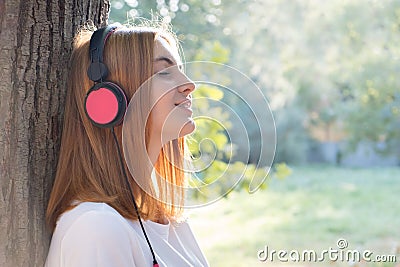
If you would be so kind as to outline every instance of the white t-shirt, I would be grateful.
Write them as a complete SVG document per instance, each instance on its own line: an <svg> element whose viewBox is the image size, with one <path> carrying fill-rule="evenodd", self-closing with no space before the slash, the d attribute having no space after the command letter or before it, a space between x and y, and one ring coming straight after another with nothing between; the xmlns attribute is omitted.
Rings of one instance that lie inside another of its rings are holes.
<svg viewBox="0 0 400 267"><path fill-rule="evenodd" d="M152 259L150 251L138 221L131 221L124 218L114 209L105 203L83 202L71 210L66 212L60 216L53 234L45 266L46 267L152 267ZM159 264L161 267L209 266L187 222L175 223L170 222L165 225L149 221L143 221L144 226Z"/></svg>

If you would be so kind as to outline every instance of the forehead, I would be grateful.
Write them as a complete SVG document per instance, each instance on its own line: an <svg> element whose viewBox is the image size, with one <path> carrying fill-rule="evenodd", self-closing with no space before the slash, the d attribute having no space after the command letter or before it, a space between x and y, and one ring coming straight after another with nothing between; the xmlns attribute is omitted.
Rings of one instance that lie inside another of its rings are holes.
<svg viewBox="0 0 400 267"><path fill-rule="evenodd" d="M175 46L170 44L165 38L161 36L157 36L154 46L154 58L163 57L167 57L171 59L180 66L181 62L180 57L177 49Z"/></svg>

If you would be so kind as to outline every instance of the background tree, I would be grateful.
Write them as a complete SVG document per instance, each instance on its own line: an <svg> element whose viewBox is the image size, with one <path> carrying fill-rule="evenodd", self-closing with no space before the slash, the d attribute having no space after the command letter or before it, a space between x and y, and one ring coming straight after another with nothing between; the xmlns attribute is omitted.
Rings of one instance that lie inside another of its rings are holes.
<svg viewBox="0 0 400 267"><path fill-rule="evenodd" d="M0 81L0 109L2 113L0 122L0 266L8 267L23 266L43 266L49 244L50 234L45 224L45 211L55 171L62 127L67 69L74 34L79 26L88 20L92 20L96 26L106 23L109 9L109 2L104 0L68 0L64 1L48 0L0 0Z"/></svg>

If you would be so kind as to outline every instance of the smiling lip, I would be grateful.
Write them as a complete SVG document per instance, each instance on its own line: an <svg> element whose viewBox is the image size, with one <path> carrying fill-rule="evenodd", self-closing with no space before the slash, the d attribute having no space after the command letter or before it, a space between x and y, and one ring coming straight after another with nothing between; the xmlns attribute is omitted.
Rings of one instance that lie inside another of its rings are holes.
<svg viewBox="0 0 400 267"><path fill-rule="evenodd" d="M189 111L192 112L192 109L191 108L192 104L191 100L187 99L188 100L185 100L179 103L178 103L174 105Z"/></svg>
<svg viewBox="0 0 400 267"><path fill-rule="evenodd" d="M190 99L187 99L183 101L174 105L179 106L183 108L191 108L192 103Z"/></svg>

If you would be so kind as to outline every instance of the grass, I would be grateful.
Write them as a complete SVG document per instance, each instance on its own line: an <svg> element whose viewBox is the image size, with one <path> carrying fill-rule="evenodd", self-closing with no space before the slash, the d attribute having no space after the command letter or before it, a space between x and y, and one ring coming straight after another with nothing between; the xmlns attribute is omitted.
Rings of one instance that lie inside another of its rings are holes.
<svg viewBox="0 0 400 267"><path fill-rule="evenodd" d="M337 249L336 241L340 238L345 238L349 245L347 250L371 250L375 255L382 254L389 255L397 253L397 264L400 264L400 255L398 250L400 246L400 168L350 169L322 166L294 167L292 175L282 180L273 179L269 181L268 189L251 194L243 191L231 193L228 198L192 211L191 218L191 225L206 256L213 267L224 266L236 267L251 266L363 266L383 267L397 266L393 263L359 263L351 265L347 262L325 260L319 263L303 262L295 263L291 261L284 263L267 261L262 262L257 259L257 252L267 245L269 249L290 251L295 250L300 251L314 249L318 253L331 247Z"/></svg>

